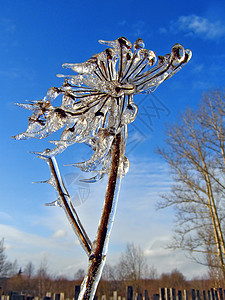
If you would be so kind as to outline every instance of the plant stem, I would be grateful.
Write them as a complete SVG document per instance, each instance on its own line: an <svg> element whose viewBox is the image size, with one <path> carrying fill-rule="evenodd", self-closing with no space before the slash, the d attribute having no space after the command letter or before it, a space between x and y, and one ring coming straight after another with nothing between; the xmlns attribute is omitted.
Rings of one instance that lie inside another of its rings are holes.
<svg viewBox="0 0 225 300"><path fill-rule="evenodd" d="M90 256L91 250L91 243L87 235L73 206L70 199L69 194L65 187L60 174L56 160L53 156L48 159L49 166L56 185L56 190L57 190L61 200L62 200L62 208L63 208L70 223L77 236L80 241L80 242L88 256Z"/></svg>
<svg viewBox="0 0 225 300"><path fill-rule="evenodd" d="M99 224L95 241L93 243L91 254L89 257L89 264L87 273L82 283L79 298L79 300L90 300L94 297L102 272L105 263L109 240L110 235L115 215L120 185L122 176L119 171L120 171L120 166L121 158L123 154L123 141L122 134L118 133L115 137L114 141L112 145L112 159L111 168L109 172L108 179L108 183L105 196L105 200Z"/></svg>

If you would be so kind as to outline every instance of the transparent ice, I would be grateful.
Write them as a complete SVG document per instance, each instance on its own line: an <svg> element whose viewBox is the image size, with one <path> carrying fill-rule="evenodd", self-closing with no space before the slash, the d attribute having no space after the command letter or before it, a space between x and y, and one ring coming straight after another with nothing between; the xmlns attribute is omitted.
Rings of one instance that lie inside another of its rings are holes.
<svg viewBox="0 0 225 300"><path fill-rule="evenodd" d="M28 127L26 131L14 137L18 139L38 138L42 139L64 127L60 140L50 142L56 146L52 150L38 154L48 157L53 157L64 151L67 147L77 143L86 143L93 149L94 154L87 162L73 164L83 171L95 171L101 173L96 175L96 180L101 179L108 169L111 157L110 153L111 145L116 134L121 131L121 128L134 121L137 114L138 108L133 101L133 95L140 93L150 93L163 81L167 79L177 72L191 57L191 51L178 44L174 45L170 54L158 57L158 63L154 52L146 49L143 40L139 38L133 45L133 52L131 49L132 45L126 38L121 37L114 41L107 41L99 40L100 43L111 47L98 54L96 54L83 63L65 63L63 67L71 69L78 74L68 76L62 75L57 75L65 78L64 84L59 88L54 87L49 89L46 96L41 100L35 101L25 104L16 104L22 107L33 111L33 115L29 118ZM55 108L53 105L54 99L59 96L62 98L61 106Z"/></svg>
<svg viewBox="0 0 225 300"><path fill-rule="evenodd" d="M82 284L80 299L93 299L106 258L111 229L114 220L121 178L129 171L129 162L125 154L127 135L127 126L134 121L138 112L138 108L133 99L134 94L151 93L163 82L180 70L191 59L191 51L176 43L172 48L171 53L157 57L154 52L145 48L145 44L141 38L137 39L133 45L124 36L112 41L98 41L102 44L109 47L102 52L94 55L85 62L81 63L65 63L63 67L71 70L77 74L67 75L58 74L59 78L64 78L64 83L60 88L54 87L50 88L43 99L17 105L32 111L33 115L29 117L27 130L15 136L17 140L33 138L42 139L59 130L62 131L60 139L50 141L54 148L35 153L49 164L52 176L46 182L52 185L58 192L58 198L47 206L58 206L63 208L67 217L89 258L89 265L87 274ZM108 181L104 205L97 232L95 241L91 242L88 237L71 202L69 194L62 180L55 156L61 153L75 143L86 143L93 151L93 155L86 161L71 164L86 172L95 172L89 179L83 181L91 183L98 181L108 174ZM60 99L61 106L54 106L55 98Z"/></svg>

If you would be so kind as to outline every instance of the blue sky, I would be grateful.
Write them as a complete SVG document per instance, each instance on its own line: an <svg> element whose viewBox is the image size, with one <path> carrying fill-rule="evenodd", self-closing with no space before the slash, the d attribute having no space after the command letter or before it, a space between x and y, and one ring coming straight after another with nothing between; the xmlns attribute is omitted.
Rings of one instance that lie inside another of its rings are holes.
<svg viewBox="0 0 225 300"><path fill-rule="evenodd" d="M181 251L171 252L164 248L171 238L174 215L173 210L156 211L155 206L161 192L169 190L171 183L167 167L154 151L157 145L163 145L165 123L174 122L179 114L187 107L196 107L203 92L215 88L223 88L225 75L225 6L224 1L160 1L156 2L146 1L92 1L26 0L14 1L0 0L0 48L1 66L0 70L1 128L0 165L2 171L0 175L0 238L4 236L9 260L17 259L22 268L31 259L37 267L42 259L46 259L52 273L73 276L77 269L85 267L87 260L63 213L59 208L44 207L44 203L53 201L56 197L55 191L49 186L42 184L32 184L32 182L48 179L50 175L46 164L28 152L46 149L47 142L38 140L14 141L10 137L26 129L29 112L17 107L13 103L42 99L50 86L61 86L63 80L55 76L59 73L63 73L62 64L66 62L83 62L94 54L104 50L104 46L98 43L99 39L112 40L124 35L133 43L140 36L144 41L147 49L155 51L157 55L163 55L170 52L172 45L179 42L193 51L193 57L183 70L161 85L152 96L136 96L135 101L139 106L138 116L134 124L130 126L127 154L131 164L129 172L123 180L116 219L109 248L108 262L112 264L116 263L127 242L134 242L142 247L149 263L157 268L159 273L168 272L175 268L181 270L188 278L206 273L207 269L191 263ZM63 167L63 164L78 162L89 155L86 148L79 145L75 145L60 156L59 163L78 210L79 214L92 238L94 237L104 195L105 183L84 186L79 183L80 173L75 168ZM70 182L71 175L74 180Z"/></svg>

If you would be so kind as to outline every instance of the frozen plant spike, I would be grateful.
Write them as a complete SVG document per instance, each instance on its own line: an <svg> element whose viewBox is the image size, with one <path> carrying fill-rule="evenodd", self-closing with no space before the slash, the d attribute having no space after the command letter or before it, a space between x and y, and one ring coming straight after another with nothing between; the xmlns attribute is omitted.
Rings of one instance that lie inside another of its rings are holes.
<svg viewBox="0 0 225 300"><path fill-rule="evenodd" d="M50 179L42 181L32 182L35 183L46 183L51 185L55 188L56 188L56 184L53 176L51 175Z"/></svg>
<svg viewBox="0 0 225 300"><path fill-rule="evenodd" d="M103 178L104 174L104 173L99 174L101 173L98 174L88 179L84 179L80 180L81 182L90 183L95 183L99 181Z"/></svg>
<svg viewBox="0 0 225 300"><path fill-rule="evenodd" d="M78 64L72 64L66 63L62 65L65 68L70 68L74 71L81 74L87 74L94 71L97 67L96 64L96 60L95 58L91 58L86 62Z"/></svg>
<svg viewBox="0 0 225 300"><path fill-rule="evenodd" d="M89 258L89 264L87 273L82 284L79 300L88 299L93 299L105 263L109 239L115 215L117 200L121 179L129 171L129 162L125 155L127 136L127 126L135 120L138 112L138 108L133 99L134 95L142 93L151 93L164 81L168 79L176 73L190 60L192 53L179 44L174 45L169 54L157 57L154 51L146 49L144 42L141 38L137 39L132 46L131 42L123 36L117 39L109 41L99 40L101 44L105 45L109 48L97 54L92 55L86 62L76 63L64 63L63 67L71 70L72 74L68 75L58 74L58 78L64 78L64 82L60 88L54 87L50 88L43 99L23 104L16 104L21 107L33 111L33 115L29 117L27 130L13 137L18 140L33 138L43 139L60 130L62 135L59 140L52 141L53 148L34 153L47 162L51 171L51 179L47 182L54 186L58 193L59 199L49 204L51 206L60 204L79 240ZM106 191L104 204L95 240L91 242L80 221L71 201L61 177L55 157L75 143L86 143L93 151L92 156L84 162L71 164L86 172L95 172L94 176L83 181L89 183L97 182L105 175L109 176ZM60 96L60 106L55 105L56 101L54 100Z"/></svg>
<svg viewBox="0 0 225 300"><path fill-rule="evenodd" d="M58 199L50 203L46 203L45 206L55 206L62 207L62 204L60 196Z"/></svg>
<svg viewBox="0 0 225 300"><path fill-rule="evenodd" d="M91 251L91 243L86 232L85 231L75 210L70 199L70 198L69 194L64 184L59 170L58 165L54 157L52 158L48 158L48 162L52 177L55 182L54 186L59 196L56 202L55 201L49 204L48 206L58 206L62 207L71 225L81 244L87 255L90 255ZM59 203L61 205L56 205Z"/></svg>

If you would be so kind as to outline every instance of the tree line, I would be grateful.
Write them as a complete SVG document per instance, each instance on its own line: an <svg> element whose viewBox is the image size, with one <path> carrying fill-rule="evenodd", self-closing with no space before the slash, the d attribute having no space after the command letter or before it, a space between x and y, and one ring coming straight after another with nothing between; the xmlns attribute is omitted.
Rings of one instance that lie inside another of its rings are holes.
<svg viewBox="0 0 225 300"><path fill-rule="evenodd" d="M212 286L215 287L215 282L208 277L199 279L187 280L183 274L177 270L173 270L169 273L162 273L160 276L155 268L148 265L142 249L134 243L127 244L125 251L121 255L119 262L115 265L106 264L100 284L97 291L98 296L106 295L108 299L116 289L118 294L125 297L126 293L126 287L130 284L133 288L135 293L142 293L147 289L150 296L158 292L160 287L172 287L178 289L190 289L194 288L199 290L210 289ZM0 244L0 251L1 255L0 264L0 287L2 287L2 293L7 294L13 291L21 292L30 296L37 296L42 298L48 293L64 293L66 298L74 298L74 287L81 284L84 274L84 269L78 269L74 275L74 279L69 279L64 276L55 276L50 273L47 266L47 261L42 261L37 271L31 261L23 269L10 263L7 259L4 248L4 239ZM5 268L11 264L15 266L12 268ZM221 286L218 281L216 286Z"/></svg>

